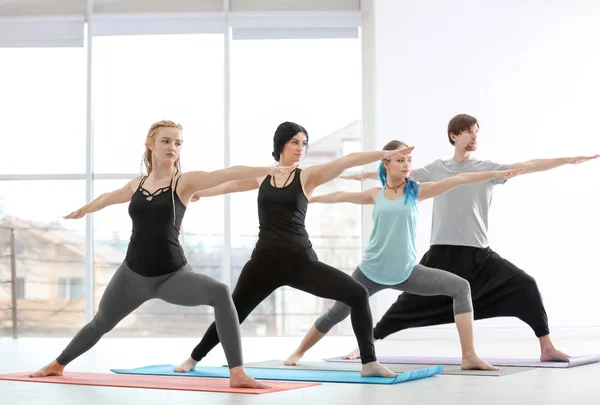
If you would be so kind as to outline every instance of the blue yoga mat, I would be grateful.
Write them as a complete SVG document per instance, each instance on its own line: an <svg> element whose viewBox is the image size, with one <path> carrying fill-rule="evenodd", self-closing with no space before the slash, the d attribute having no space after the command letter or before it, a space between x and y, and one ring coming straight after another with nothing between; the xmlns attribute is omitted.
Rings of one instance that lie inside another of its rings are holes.
<svg viewBox="0 0 600 405"><path fill-rule="evenodd" d="M260 380L304 381L319 382L353 383L372 384L396 384L408 381L430 377L440 373L443 369L442 365L434 366L402 373L398 373L395 378L373 377L362 377L358 371L351 371L316 370L290 369L273 369L245 368L248 375ZM171 365L154 365L131 369L111 369L112 372L119 374L127 374L148 375L201 377L214 378L229 378L229 369L226 367L196 367L195 370L188 373L178 373L173 371L175 366Z"/></svg>

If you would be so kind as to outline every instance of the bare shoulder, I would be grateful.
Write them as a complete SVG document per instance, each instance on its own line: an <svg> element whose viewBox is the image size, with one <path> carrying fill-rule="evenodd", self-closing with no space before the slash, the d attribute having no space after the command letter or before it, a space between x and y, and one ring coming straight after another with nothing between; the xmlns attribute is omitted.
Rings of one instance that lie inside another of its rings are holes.
<svg viewBox="0 0 600 405"><path fill-rule="evenodd" d="M173 179L173 187L175 187L178 189L184 181L185 179L184 175L186 174L184 173L179 172L178 175L177 173Z"/></svg>
<svg viewBox="0 0 600 405"><path fill-rule="evenodd" d="M139 175L141 176L137 176L128 182L123 188L127 188L132 191L133 194L142 180L145 176Z"/></svg>
<svg viewBox="0 0 600 405"><path fill-rule="evenodd" d="M418 191L419 193L427 191L431 189L431 187L440 182L440 181L431 181L427 182L417 182L418 186Z"/></svg>
<svg viewBox="0 0 600 405"><path fill-rule="evenodd" d="M311 166L301 169L301 177L303 180L309 178L323 168L323 164L318 164L320 165L315 165Z"/></svg>
<svg viewBox="0 0 600 405"><path fill-rule="evenodd" d="M377 200L378 196L382 189L382 187L374 187L364 191L367 193L371 196L374 202Z"/></svg>
<svg viewBox="0 0 600 405"><path fill-rule="evenodd" d="M262 176L255 179L258 187L259 186L260 186L268 176L269 175L264 175L266 176Z"/></svg>
<svg viewBox="0 0 600 405"><path fill-rule="evenodd" d="M201 176L206 174L210 172L202 170L193 170L195 171L190 171L182 173L181 172L175 177L177 178L181 178L181 181L186 181L190 178L193 178L200 175Z"/></svg>

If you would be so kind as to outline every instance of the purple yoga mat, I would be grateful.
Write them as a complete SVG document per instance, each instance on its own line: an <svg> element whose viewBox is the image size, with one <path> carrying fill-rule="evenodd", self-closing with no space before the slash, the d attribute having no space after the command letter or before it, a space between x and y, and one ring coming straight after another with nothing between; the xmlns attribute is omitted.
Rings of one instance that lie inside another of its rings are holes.
<svg viewBox="0 0 600 405"><path fill-rule="evenodd" d="M505 358L484 358L484 360L493 365L498 366L540 367L541 368L569 368L599 362L600 360L600 354L590 355L572 357L568 361L562 362L543 362L533 359ZM377 358L380 363L391 364L430 364L461 365L461 358L457 357L421 357L399 356L381 356ZM360 362L360 359L350 360L346 360L339 357L323 359L328 362Z"/></svg>

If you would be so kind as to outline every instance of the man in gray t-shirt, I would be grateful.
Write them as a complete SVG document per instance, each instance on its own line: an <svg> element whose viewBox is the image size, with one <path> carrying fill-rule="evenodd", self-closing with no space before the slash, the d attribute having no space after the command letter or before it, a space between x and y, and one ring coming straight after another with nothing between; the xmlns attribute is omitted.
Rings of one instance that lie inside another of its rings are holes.
<svg viewBox="0 0 600 405"><path fill-rule="evenodd" d="M537 285L533 278L510 262L500 256L490 248L487 237L488 225L488 214L491 204L493 187L505 181L494 181L462 186L434 198L430 248L419 263L424 266L446 270L469 281L471 287L475 319L509 316L519 318L531 327L539 339L541 348L541 361L560 361L570 357L554 347L550 338L547 317ZM574 164L597 158L599 156L541 159L507 165L474 159L472 153L476 150L479 125L474 117L464 114L453 117L448 126L448 139L455 149L454 158L446 160L438 160L424 167L412 171L411 177L420 182L438 181L465 172L507 170L525 168L524 174L548 170L567 164ZM374 339L382 339L393 333L407 328L453 323L452 298L443 296L426 297L403 292L374 328ZM377 175L373 172L345 177L353 179L377 179Z"/></svg>
<svg viewBox="0 0 600 405"><path fill-rule="evenodd" d="M483 248L488 246L487 232L488 228L488 214L492 199L492 189L497 184L504 184L504 180L500 179L492 181L462 186L450 191L435 198L433 204L431 245L445 245L468 246ZM419 182L439 181L464 172L474 172L508 170L508 166L488 161L471 160L459 161L452 159L435 161L425 167L413 170L410 176Z"/></svg>

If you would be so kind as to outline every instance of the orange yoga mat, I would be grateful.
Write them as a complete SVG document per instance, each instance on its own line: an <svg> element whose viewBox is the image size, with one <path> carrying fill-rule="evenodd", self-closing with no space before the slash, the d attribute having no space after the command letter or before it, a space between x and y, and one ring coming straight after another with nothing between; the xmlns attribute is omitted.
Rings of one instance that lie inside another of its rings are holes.
<svg viewBox="0 0 600 405"><path fill-rule="evenodd" d="M0 380L9 380L13 381L47 383L113 387L142 388L195 391L252 394L264 394L320 385L322 383L288 382L270 381L264 382L272 388L267 389L229 388L229 379L221 378L198 378L162 376L128 375L114 374L92 373L66 372L64 376L58 377L30 378L27 373L0 374Z"/></svg>

